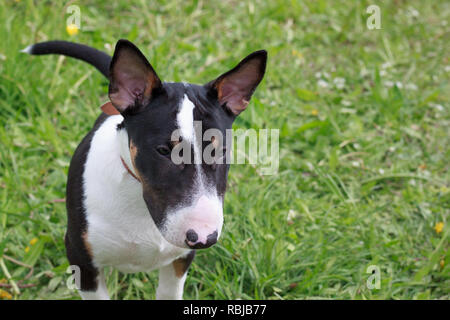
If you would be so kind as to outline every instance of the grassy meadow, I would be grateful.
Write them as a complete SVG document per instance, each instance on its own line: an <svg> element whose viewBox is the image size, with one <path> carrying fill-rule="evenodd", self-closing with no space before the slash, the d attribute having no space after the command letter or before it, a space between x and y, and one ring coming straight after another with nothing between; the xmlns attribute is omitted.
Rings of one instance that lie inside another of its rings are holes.
<svg viewBox="0 0 450 320"><path fill-rule="evenodd" d="M223 233L219 243L210 249L199 251L189 272L184 299L450 299L450 177L449 118L450 86L450 3L446 1L378 1L381 17L381 29L368 30L366 22L370 15L365 11L372 1L284 1L280 0L236 1L163 1L64 1L2 0L0 9L0 299L79 299L78 294L66 287L68 265L63 240L66 225L65 188L69 163L76 146L90 129L99 113L99 106L107 100L107 81L95 68L76 60L55 56L33 57L19 52L28 45L40 41L59 39L84 43L112 54L115 43L120 38L130 39L143 51L163 81L208 82L231 68L252 51L266 49L269 55L266 75L247 109L235 122L234 128L280 129L279 170L275 175L261 175L259 165L234 165L230 170L228 192L225 198ZM128 275L107 269L107 285L113 299L155 299L157 272ZM68 5L79 5L82 25L76 34L69 35L66 29ZM371 265L380 277L379 288L371 288Z"/></svg>

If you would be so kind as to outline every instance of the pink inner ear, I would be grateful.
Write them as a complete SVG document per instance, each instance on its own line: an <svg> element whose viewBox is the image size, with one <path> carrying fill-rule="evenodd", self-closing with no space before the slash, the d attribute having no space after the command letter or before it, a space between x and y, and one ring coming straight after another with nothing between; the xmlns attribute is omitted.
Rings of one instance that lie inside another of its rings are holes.
<svg viewBox="0 0 450 320"><path fill-rule="evenodd" d="M113 89L110 93L110 99L114 106L121 111L123 111L127 108L134 105L136 101L143 93L145 89L145 79L141 79L140 77L135 75L131 75L127 70L121 70L120 68L114 72L114 85Z"/></svg>
<svg viewBox="0 0 450 320"><path fill-rule="evenodd" d="M146 86L146 79L145 75L141 74L133 75L127 72L119 72L118 79L118 86L122 101L127 104L125 106L131 106L135 104L136 100L142 99Z"/></svg>
<svg viewBox="0 0 450 320"><path fill-rule="evenodd" d="M238 71L227 76L223 79L219 85L219 97L220 101L227 104L228 108L236 115L243 111L247 106L250 98L259 80L260 73L258 62L249 62L248 64L243 66Z"/></svg>
<svg viewBox="0 0 450 320"><path fill-rule="evenodd" d="M160 80L154 72L152 68L143 56L140 56L138 51L133 50L129 48L123 48L117 55L116 61L112 67L111 74L111 85L109 94L110 100L117 109L121 112L130 107L137 105L146 105L151 97L152 88L160 84Z"/></svg>
<svg viewBox="0 0 450 320"><path fill-rule="evenodd" d="M239 89L241 88L233 83L224 83L221 87L221 96L222 96L220 100L226 103L229 108L236 114L237 114L244 110L249 103L244 98L245 90Z"/></svg>
<svg viewBox="0 0 450 320"><path fill-rule="evenodd" d="M239 87L236 85L232 83L225 82L221 87L221 99L226 101L229 102L231 98L232 100L236 94L239 90Z"/></svg>

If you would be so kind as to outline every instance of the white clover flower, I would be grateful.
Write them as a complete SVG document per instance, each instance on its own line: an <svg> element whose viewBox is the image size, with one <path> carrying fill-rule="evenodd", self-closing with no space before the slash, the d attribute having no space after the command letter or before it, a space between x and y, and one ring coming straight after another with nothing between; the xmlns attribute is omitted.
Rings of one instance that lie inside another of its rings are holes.
<svg viewBox="0 0 450 320"><path fill-rule="evenodd" d="M352 102L351 102L347 100L342 100L341 103L342 105L347 106L347 107L352 105Z"/></svg>
<svg viewBox="0 0 450 320"><path fill-rule="evenodd" d="M385 81L384 82L384 86L390 88L394 86L394 82L387 80Z"/></svg>
<svg viewBox="0 0 450 320"><path fill-rule="evenodd" d="M357 113L355 112L357 111L351 108L341 108L340 111L342 113L353 114Z"/></svg>
<svg viewBox="0 0 450 320"><path fill-rule="evenodd" d="M410 10L411 16L416 17L420 16L419 15L419 11L418 11L414 8L411 7Z"/></svg>
<svg viewBox="0 0 450 320"><path fill-rule="evenodd" d="M387 69L391 67L392 67L392 66L391 62L386 62L382 64L381 68L383 69Z"/></svg>
<svg viewBox="0 0 450 320"><path fill-rule="evenodd" d="M439 111L443 111L444 109L444 107L440 104L433 104L435 103L429 105L433 108L434 108Z"/></svg>
<svg viewBox="0 0 450 320"><path fill-rule="evenodd" d="M411 83L409 83L405 85L405 89L415 91L419 88L415 85L416 84Z"/></svg>
<svg viewBox="0 0 450 320"><path fill-rule="evenodd" d="M363 67L360 71L360 76L363 77L368 76L366 75L370 74L370 71L368 69L364 68Z"/></svg>
<svg viewBox="0 0 450 320"><path fill-rule="evenodd" d="M322 79L318 80L317 84L319 87L326 88L330 85L328 85L328 82L327 82Z"/></svg>
<svg viewBox="0 0 450 320"><path fill-rule="evenodd" d="M333 82L336 87L336 88L341 89L343 89L345 86L345 79L343 78L338 77L334 79Z"/></svg>
<svg viewBox="0 0 450 320"><path fill-rule="evenodd" d="M296 210L290 209L287 216L287 220L288 222L292 221L298 216L298 212L294 211Z"/></svg>

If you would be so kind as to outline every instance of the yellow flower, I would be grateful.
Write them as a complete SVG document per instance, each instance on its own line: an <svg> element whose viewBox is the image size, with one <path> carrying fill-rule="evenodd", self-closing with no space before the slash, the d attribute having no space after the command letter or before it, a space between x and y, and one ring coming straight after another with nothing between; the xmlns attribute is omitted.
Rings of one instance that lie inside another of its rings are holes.
<svg viewBox="0 0 450 320"><path fill-rule="evenodd" d="M32 238L34 239L30 240L29 244L32 245L36 244L38 242L38 238Z"/></svg>
<svg viewBox="0 0 450 320"><path fill-rule="evenodd" d="M4 290L0 289L0 299L12 299L12 295L8 292Z"/></svg>
<svg viewBox="0 0 450 320"><path fill-rule="evenodd" d="M445 263L443 259L441 260L440 261L440 267L443 268L444 268Z"/></svg>
<svg viewBox="0 0 450 320"><path fill-rule="evenodd" d="M303 54L300 52L294 49L292 51L292 55L297 57L301 59L303 59Z"/></svg>
<svg viewBox="0 0 450 320"><path fill-rule="evenodd" d="M317 109L313 109L311 112L311 113L313 116L317 116L318 114L318 110Z"/></svg>
<svg viewBox="0 0 450 320"><path fill-rule="evenodd" d="M438 224L437 222L434 228L437 234L441 233L443 230L444 224L443 222L439 222Z"/></svg>
<svg viewBox="0 0 450 320"><path fill-rule="evenodd" d="M25 248L25 252L28 253L30 249L28 246Z"/></svg>
<svg viewBox="0 0 450 320"><path fill-rule="evenodd" d="M71 36L78 34L79 28L74 24L69 24L71 25L67 25L66 28L67 33Z"/></svg>

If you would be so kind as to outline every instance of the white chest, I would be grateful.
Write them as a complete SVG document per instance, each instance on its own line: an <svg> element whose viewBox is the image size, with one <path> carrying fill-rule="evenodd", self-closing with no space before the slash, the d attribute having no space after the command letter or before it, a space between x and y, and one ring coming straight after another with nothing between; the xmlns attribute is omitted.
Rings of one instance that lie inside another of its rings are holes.
<svg viewBox="0 0 450 320"><path fill-rule="evenodd" d="M154 224L148 214L147 219L135 220L124 220L122 225L118 225L115 221L107 221L93 217L88 218L88 239L91 244L94 257L94 263L98 266L112 266L123 272L131 272L150 271L166 265L187 252L187 250L173 246L163 239L158 230L153 229ZM122 213L127 216L127 211Z"/></svg>

